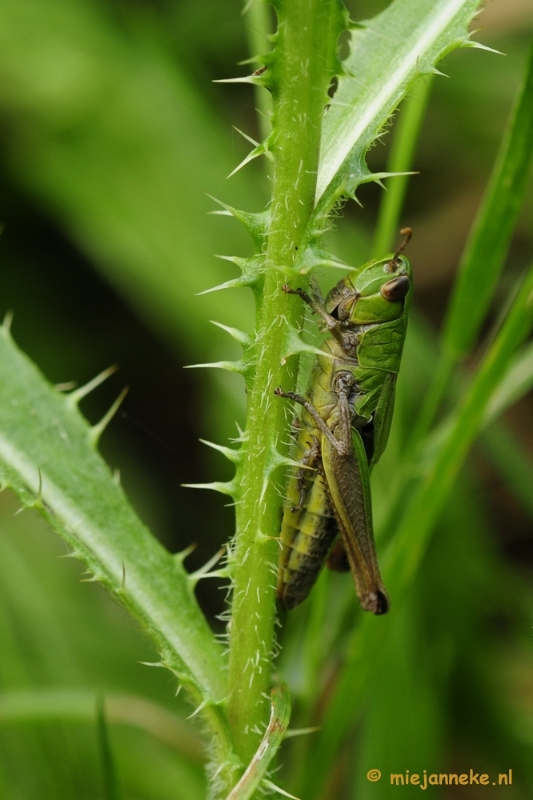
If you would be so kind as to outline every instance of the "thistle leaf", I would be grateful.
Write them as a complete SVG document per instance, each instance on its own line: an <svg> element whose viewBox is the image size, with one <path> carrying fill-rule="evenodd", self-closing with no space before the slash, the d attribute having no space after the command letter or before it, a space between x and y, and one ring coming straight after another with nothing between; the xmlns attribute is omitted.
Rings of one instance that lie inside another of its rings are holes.
<svg viewBox="0 0 533 800"><path fill-rule="evenodd" d="M56 392L14 343L5 328L0 336L0 485L13 489L25 507L36 507L54 529L85 563L89 574L95 576L115 594L140 621L162 654L163 659L190 689L194 698L222 698L226 690L221 668L223 654L189 590L186 572L149 532L135 514L106 464L89 443L91 429L69 397ZM36 505L35 496L43 499Z"/></svg>

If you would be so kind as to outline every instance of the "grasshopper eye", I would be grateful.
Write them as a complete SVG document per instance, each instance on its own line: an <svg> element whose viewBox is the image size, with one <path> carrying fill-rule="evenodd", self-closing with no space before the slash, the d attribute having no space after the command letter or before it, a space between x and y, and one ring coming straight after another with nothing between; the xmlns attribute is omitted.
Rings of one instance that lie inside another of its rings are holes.
<svg viewBox="0 0 533 800"><path fill-rule="evenodd" d="M392 279L383 285L380 291L382 296L389 302L399 302L405 298L410 288L410 278L406 275L402 275Z"/></svg>

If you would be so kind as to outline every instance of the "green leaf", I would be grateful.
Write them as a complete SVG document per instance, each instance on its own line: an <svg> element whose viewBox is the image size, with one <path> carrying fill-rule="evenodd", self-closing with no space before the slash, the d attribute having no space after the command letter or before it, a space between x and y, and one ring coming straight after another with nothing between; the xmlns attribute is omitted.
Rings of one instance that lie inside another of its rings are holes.
<svg viewBox="0 0 533 800"><path fill-rule="evenodd" d="M106 717L104 699L101 695L97 700L96 705L96 725L100 756L103 783L104 795L105 800L121 800L122 795L119 788L116 766L110 739L108 723Z"/></svg>
<svg viewBox="0 0 533 800"><path fill-rule="evenodd" d="M126 694L105 694L105 716L108 725L126 725L145 731L194 764L202 764L204 759L202 743L192 724L188 724L162 706L143 697ZM97 715L96 695L94 690L83 688L48 688L3 691L0 700L0 725L6 725L39 721L51 723L58 720L74 723L82 721L94 725Z"/></svg>
<svg viewBox="0 0 533 800"><path fill-rule="evenodd" d="M420 482L409 506L396 531L395 537L387 556L387 566L390 576L390 584L398 587L397 591L403 590L412 578L419 564L429 536L447 498L468 451L483 426L487 408L493 395L499 387L516 350L528 334L533 323L533 269L530 268L498 334L479 365L471 385L454 411L426 444L426 455L421 453L419 467L423 473Z"/></svg>
<svg viewBox="0 0 533 800"><path fill-rule="evenodd" d="M497 417L526 394L533 388L533 343L527 343L512 361L502 379L497 389L492 396L491 401L487 409L486 421L488 422Z"/></svg>
<svg viewBox="0 0 533 800"><path fill-rule="evenodd" d="M468 40L467 28L479 4L479 0L434 0L430 3L425 0L395 0L385 11L352 33L352 52L344 63L345 75L339 79L338 88L324 120L316 198L320 208L329 208L339 194L352 195L359 184L375 179L365 163L365 154L401 100L419 76L433 74L435 65L445 54L458 47L467 45L476 46Z"/></svg>
<svg viewBox="0 0 533 800"><path fill-rule="evenodd" d="M180 563L163 548L139 520L99 454L90 446L91 430L69 397L58 393L48 384L30 361L18 350L4 326L0 338L0 484L13 489L25 506L37 508L87 566L90 575L103 583L134 613L157 645L165 663L189 688L196 698L221 700L225 693L222 649L215 641L189 587L187 576Z"/></svg>
<svg viewBox="0 0 533 800"><path fill-rule="evenodd" d="M464 356L472 346L479 331L495 290L526 191L533 154L532 142L533 138L533 43L523 82L513 109L488 186L460 263L458 279L455 286L446 320L443 341L445 352L449 358L454 359Z"/></svg>

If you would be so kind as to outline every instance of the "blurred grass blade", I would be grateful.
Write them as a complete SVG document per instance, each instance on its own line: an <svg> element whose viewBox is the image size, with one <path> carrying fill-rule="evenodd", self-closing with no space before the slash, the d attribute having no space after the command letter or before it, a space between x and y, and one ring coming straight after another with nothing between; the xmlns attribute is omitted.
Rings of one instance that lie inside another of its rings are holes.
<svg viewBox="0 0 533 800"><path fill-rule="evenodd" d="M469 351L474 343L494 294L527 186L530 167L533 155L533 46L532 42L523 84L520 90L487 188L459 266L459 272L446 318L443 336L444 351L453 359L459 359Z"/></svg>
<svg viewBox="0 0 533 800"><path fill-rule="evenodd" d="M533 268L526 277L503 325L479 366L469 391L452 416L437 433L431 447L419 467L420 480L409 501L404 497L403 505L408 504L383 563L384 580L390 591L393 604L401 603L420 565L435 523L449 495L468 450L482 427L488 404L517 348L533 326ZM382 650L387 632L388 619L378 628L368 614L364 615L348 646L347 661L332 698L327 717L316 744L316 751L321 756L310 759L303 795L309 800L320 797L343 738L353 726L364 698L364 691L369 671Z"/></svg>
<svg viewBox="0 0 533 800"><path fill-rule="evenodd" d="M37 676L44 681L74 683L80 680L81 672L68 637L54 612L54 597L45 591L26 561L14 545L12 540L3 529L0 538L0 581L2 592L0 603L8 609L7 620L16 646L17 657L11 665L5 640L3 640L0 679L3 686L16 685L24 673L22 664L29 650L33 653L28 677L29 682ZM2 702L5 696L2 692Z"/></svg>
<svg viewBox="0 0 533 800"><path fill-rule="evenodd" d="M532 42L523 85L520 90L483 199L462 257L445 321L442 339L443 352L411 435L412 445L424 436L431 424L449 384L456 361L466 354L473 345L493 296L526 190L533 151L533 46Z"/></svg>
<svg viewBox="0 0 533 800"><path fill-rule="evenodd" d="M514 436L501 425L491 425L484 431L480 441L482 448L486 452L510 490L533 520L533 461L526 451L516 440Z"/></svg>
<svg viewBox="0 0 533 800"><path fill-rule="evenodd" d="M106 694L105 700L106 720L108 724L127 725L145 732L161 742L185 759L192 763L203 764L205 759L203 744L195 729L179 717L162 706L141 696L125 694ZM40 689L4 690L0 696L0 726L11 725L15 723L42 722L54 723L58 720L71 723L87 722L94 726L95 718L95 692L90 689L50 688Z"/></svg>
<svg viewBox="0 0 533 800"><path fill-rule="evenodd" d="M115 764L111 745L105 711L104 698L101 696L97 698L96 707L96 722L100 759L102 771L103 789L104 800L121 800L121 795L118 784Z"/></svg>
<svg viewBox="0 0 533 800"><path fill-rule="evenodd" d="M417 80L399 115L396 129L393 135L389 159L387 165L387 172L394 173L411 171L419 134L426 109L432 82L432 75ZM380 258L385 253L390 251L400 226L400 217L410 176L406 175L399 175L389 182L381 200L377 225L370 258Z"/></svg>
<svg viewBox="0 0 533 800"><path fill-rule="evenodd" d="M490 403L487 409L486 421L487 423L496 418L533 388L533 343L528 343L516 356L491 399Z"/></svg>
<svg viewBox="0 0 533 800"><path fill-rule="evenodd" d="M391 593L405 590L418 567L429 536L467 453L474 440L482 428L487 408L493 394L499 386L517 349L533 326L533 267L528 272L500 330L478 367L470 388L449 420L445 422L447 432L433 452L430 458L422 461L423 477L397 530L386 560L385 572L390 575Z"/></svg>
<svg viewBox="0 0 533 800"><path fill-rule="evenodd" d="M271 715L266 731L256 753L238 783L228 795L226 800L250 800L259 788L262 781L265 777L269 765L281 744L290 719L291 707L290 695L286 687L282 685L278 685L271 690Z"/></svg>

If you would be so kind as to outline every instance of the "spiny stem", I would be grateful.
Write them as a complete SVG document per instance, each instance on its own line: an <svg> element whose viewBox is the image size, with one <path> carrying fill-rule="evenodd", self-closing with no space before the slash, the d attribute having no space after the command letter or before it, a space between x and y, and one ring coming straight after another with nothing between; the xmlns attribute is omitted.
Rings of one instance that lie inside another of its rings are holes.
<svg viewBox="0 0 533 800"><path fill-rule="evenodd" d="M230 634L230 686L229 717L238 755L246 763L253 757L268 721L275 614L275 572L278 554L281 496L271 479L286 430L286 407L272 393L277 385L294 388L296 359L282 367L288 327L299 327L304 305L297 299L288 299L281 289L288 279L282 268L291 269L305 240L306 227L313 209L322 118L329 82L334 72L336 47L341 18L338 0L277 0L276 5L279 21L276 53L268 67L275 104L272 136L268 145L275 158L271 224L267 248L267 265L262 296L257 308L257 337L254 356L256 370L254 383L249 388L249 410L246 452L238 475L240 494L237 510L237 532L232 559L234 578L233 611Z"/></svg>

